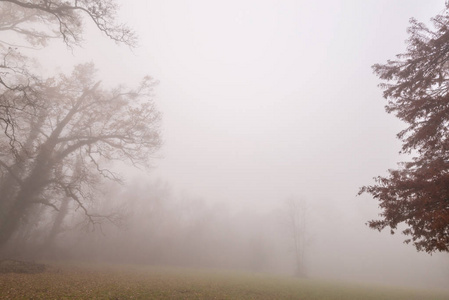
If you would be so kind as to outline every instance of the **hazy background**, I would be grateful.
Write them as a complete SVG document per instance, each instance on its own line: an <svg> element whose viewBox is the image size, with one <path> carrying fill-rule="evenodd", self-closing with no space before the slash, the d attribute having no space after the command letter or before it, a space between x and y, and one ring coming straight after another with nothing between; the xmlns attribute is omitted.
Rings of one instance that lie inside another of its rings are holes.
<svg viewBox="0 0 449 300"><path fill-rule="evenodd" d="M405 50L406 30L410 16L429 24L429 19L444 9L444 0L298 1L206 1L137 0L121 2L121 18L138 32L141 45L134 50L116 45L95 30L88 34L83 48L69 52L61 42L36 55L49 62L42 67L51 74L55 70L68 71L75 62L94 61L105 84L136 83L146 73L161 81L155 92L157 105L163 114L164 145L149 177L135 170L122 170L129 176L128 183L143 186L152 186L157 180L167 183L174 203L166 220L175 220L186 212L176 211L180 206L202 207L201 215L216 220L219 215L230 216L216 228L228 228L228 224L234 224L225 243L238 243L249 239L243 233L239 240L232 239L241 227L242 233L259 224L276 224L286 198L293 196L304 199L308 208L308 235L307 266L310 276L365 280L389 283L395 280L401 284L446 287L449 277L449 259L447 254L430 256L402 243L404 238L370 230L364 223L380 213L376 202L367 196L356 197L359 187L371 183L374 176L385 175L388 168L395 168L398 161L407 159L398 155L400 144L395 135L404 126L392 116L385 113L381 90L377 86L379 80L372 74L371 65L384 62ZM280 230L268 231L262 227L261 232L274 238L270 242L276 243ZM55 53L67 55L54 61ZM202 226L210 226L211 219ZM138 218L149 219L148 214Z"/></svg>

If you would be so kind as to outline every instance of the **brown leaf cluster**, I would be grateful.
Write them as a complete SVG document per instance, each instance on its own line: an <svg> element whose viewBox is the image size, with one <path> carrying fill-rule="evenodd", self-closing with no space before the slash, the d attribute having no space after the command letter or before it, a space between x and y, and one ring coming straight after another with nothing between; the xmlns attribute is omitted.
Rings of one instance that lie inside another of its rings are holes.
<svg viewBox="0 0 449 300"><path fill-rule="evenodd" d="M373 220L368 223L371 228L381 230L389 226L393 234L400 223L407 226L401 233L409 236L405 243L411 243L420 251L431 253L437 251L449 251L449 6L445 11L432 19L434 29L430 29L424 24L412 19L408 32L410 36L406 53L398 55L396 60L390 60L385 64L377 64L373 66L374 72L384 81L380 86L384 91L384 97L388 100L386 111L394 114L408 125L397 135L403 141L402 152L416 155L411 161L399 164L399 169L389 170L389 176L376 178L376 184L360 188L359 194L366 193L370 194L377 200L382 211L380 220Z"/></svg>

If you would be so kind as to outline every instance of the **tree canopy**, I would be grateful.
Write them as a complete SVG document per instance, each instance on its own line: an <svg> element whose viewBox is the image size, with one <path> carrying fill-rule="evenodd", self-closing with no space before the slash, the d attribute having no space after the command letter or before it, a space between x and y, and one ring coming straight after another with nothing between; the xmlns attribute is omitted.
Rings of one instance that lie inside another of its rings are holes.
<svg viewBox="0 0 449 300"><path fill-rule="evenodd" d="M408 45L405 53L397 55L396 60L388 60L386 64L377 64L373 66L374 73L384 81L380 85L387 100L386 111L394 114L408 126L396 135L403 143L401 152L412 155L412 161L400 163L398 169L389 170L389 176L376 178L376 184L362 187L359 193L368 193L378 200L381 210L381 219L369 221L369 226L380 231L389 226L393 234L400 224L405 224L406 228L401 232L410 237L404 241L413 244L417 250L431 253L437 251L449 252L449 5L446 10L432 19L433 29L414 19L410 21Z"/></svg>

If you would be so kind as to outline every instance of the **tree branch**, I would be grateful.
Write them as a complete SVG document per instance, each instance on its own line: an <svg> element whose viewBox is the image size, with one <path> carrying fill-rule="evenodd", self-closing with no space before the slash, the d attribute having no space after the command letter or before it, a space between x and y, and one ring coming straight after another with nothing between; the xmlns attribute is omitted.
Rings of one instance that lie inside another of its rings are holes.
<svg viewBox="0 0 449 300"><path fill-rule="evenodd" d="M6 169L11 176L18 184L22 186L23 182L22 182L21 178L19 178L11 168L2 161L0 159L0 166L1 166Z"/></svg>

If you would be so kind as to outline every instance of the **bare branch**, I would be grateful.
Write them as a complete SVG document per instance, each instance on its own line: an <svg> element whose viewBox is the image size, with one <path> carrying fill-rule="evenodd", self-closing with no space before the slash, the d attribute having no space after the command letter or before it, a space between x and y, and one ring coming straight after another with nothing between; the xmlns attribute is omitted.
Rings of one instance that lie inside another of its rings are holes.
<svg viewBox="0 0 449 300"><path fill-rule="evenodd" d="M46 199L38 199L36 200L30 201L30 203L38 204L42 204L53 208L54 210L59 211L59 207L58 209L53 203L51 203Z"/></svg>
<svg viewBox="0 0 449 300"><path fill-rule="evenodd" d="M98 29L111 39L119 43L123 43L131 47L135 46L137 39L135 33L129 28L123 24L119 24L115 23L117 6L112 0L94 1L56 1L35 3L16 0L0 0L0 2L8 2L26 9L36 10L44 12L52 16L57 20L59 31L65 43L70 47L72 43L76 44L80 42L81 37L78 32L82 30L80 18L82 14L88 16L94 23Z"/></svg>
<svg viewBox="0 0 449 300"><path fill-rule="evenodd" d="M10 167L1 160L0 161L0 166L7 170L9 175L20 185L24 184L23 183L23 182L12 169L11 167Z"/></svg>

